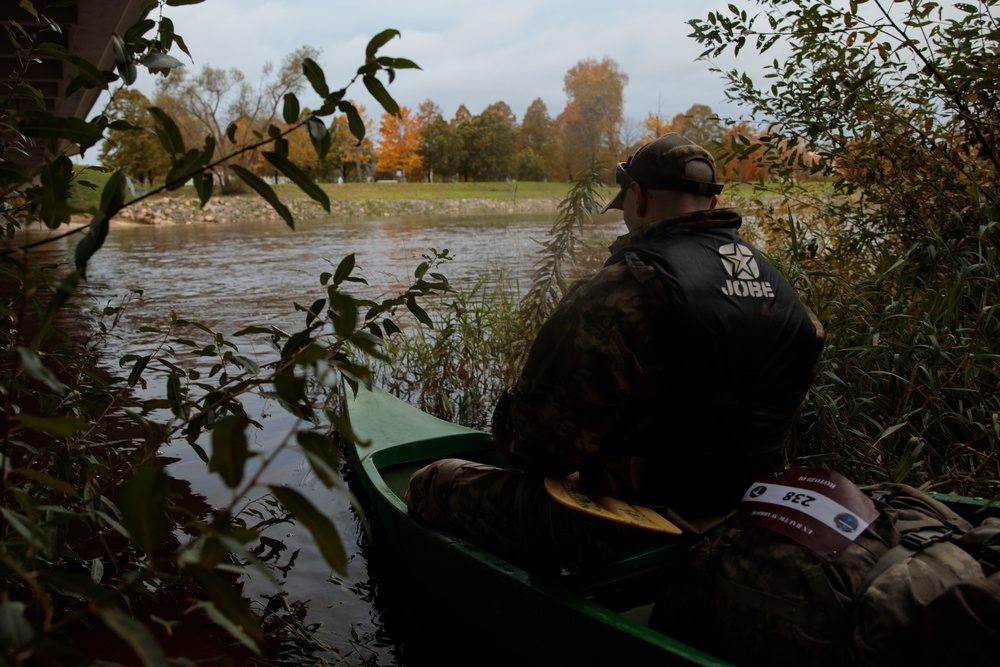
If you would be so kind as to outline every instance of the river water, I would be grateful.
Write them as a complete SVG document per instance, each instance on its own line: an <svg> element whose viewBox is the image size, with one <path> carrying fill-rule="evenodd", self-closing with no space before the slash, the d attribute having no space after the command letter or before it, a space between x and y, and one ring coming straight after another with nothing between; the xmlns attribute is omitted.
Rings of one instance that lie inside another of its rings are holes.
<svg viewBox="0 0 1000 667"><path fill-rule="evenodd" d="M148 328L167 328L173 310L180 318L197 321L227 336L250 324L271 325L295 332L304 314L294 311L293 302L308 305L325 294L318 275L333 271L346 253L356 254L357 274L368 280L369 297L387 294L411 284L413 272L431 248L448 251L455 258L441 269L458 288L501 275L505 286L527 285L540 248L556 214L543 215L446 217L403 216L368 219L317 219L297 222L296 232L276 223L113 226L104 247L90 260L86 290L96 307L119 304L125 295L132 295L117 328L104 345L103 365L123 375L117 361L124 353L149 354L163 339ZM285 448L261 481L293 486L332 518L343 540L350 561L346 577L330 571L304 529L288 523L268 533L289 547L271 564L287 595L284 600L303 617L322 649L317 653L303 641L304 662L311 664L319 657L331 664L412 666L417 665L502 664L506 658L494 647L454 631L458 620L407 581L401 562L375 538L371 543L344 493L328 489L311 474L303 455ZM163 448L170 475L189 482L193 492L213 506L229 505L235 499L183 440ZM263 416L264 430L251 434L251 446L262 455L271 452L297 424L279 405L261 397L245 400L248 413ZM244 582L244 595L260 606L277 604L274 586L263 578ZM53 244L44 251L49 260L71 265L75 238ZM587 234L606 242L624 230L607 221ZM237 339L242 354L268 354L265 349L243 349L244 339ZM164 396L163 387L152 383L147 393Z"/></svg>

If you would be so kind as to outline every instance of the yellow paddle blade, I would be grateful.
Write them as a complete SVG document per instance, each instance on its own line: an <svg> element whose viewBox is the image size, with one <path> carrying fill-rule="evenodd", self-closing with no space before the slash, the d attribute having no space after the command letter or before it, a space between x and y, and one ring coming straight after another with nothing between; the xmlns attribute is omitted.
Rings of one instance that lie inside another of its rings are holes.
<svg viewBox="0 0 1000 667"><path fill-rule="evenodd" d="M545 487L550 496L558 502L572 509L594 516L642 529L674 535L682 535L682 530L652 509L639 505L631 504L607 495L588 496L573 478L546 477Z"/></svg>

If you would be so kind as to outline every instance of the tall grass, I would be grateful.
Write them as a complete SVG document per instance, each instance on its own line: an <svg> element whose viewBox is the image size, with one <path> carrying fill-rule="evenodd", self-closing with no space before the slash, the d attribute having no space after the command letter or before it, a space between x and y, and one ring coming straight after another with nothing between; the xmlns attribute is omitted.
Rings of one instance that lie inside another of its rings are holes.
<svg viewBox="0 0 1000 667"><path fill-rule="evenodd" d="M858 482L897 481L936 491L991 497L1000 495L1000 326L997 247L1000 233L987 214L979 225L943 223L915 230L911 242L884 234L880 216L892 214L884 207L872 207L856 196L791 188L749 195L741 202L754 221L747 234L763 246L826 326L826 344L820 372L792 426L786 448L791 462L834 467ZM963 220L975 219L984 212L969 212Z"/></svg>
<svg viewBox="0 0 1000 667"><path fill-rule="evenodd" d="M479 428L488 428L493 406L501 393L511 382L516 352L525 335L518 302L508 282L501 275L483 277L470 288L432 301L429 305L435 324L434 329L416 322L401 335L388 339L387 350L393 360L392 366L382 365L376 368L376 380L388 390L432 414L448 420Z"/></svg>

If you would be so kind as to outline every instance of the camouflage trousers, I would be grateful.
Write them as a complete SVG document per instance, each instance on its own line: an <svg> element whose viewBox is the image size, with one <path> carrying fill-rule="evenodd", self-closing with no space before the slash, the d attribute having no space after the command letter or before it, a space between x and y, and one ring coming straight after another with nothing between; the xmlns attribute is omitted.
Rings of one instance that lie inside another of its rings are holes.
<svg viewBox="0 0 1000 667"><path fill-rule="evenodd" d="M662 543L669 538L577 512L553 500L544 489L544 479L515 469L508 469L457 459L444 459L418 470L410 479L406 502L412 514L424 523L463 538L489 551L518 562L558 564L598 561L624 549Z"/></svg>

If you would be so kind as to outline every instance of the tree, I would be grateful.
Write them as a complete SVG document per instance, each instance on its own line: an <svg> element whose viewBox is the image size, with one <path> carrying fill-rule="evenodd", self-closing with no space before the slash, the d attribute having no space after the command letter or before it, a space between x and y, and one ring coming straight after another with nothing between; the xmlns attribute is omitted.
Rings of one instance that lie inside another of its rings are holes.
<svg viewBox="0 0 1000 667"><path fill-rule="evenodd" d="M767 172L763 165L753 158L753 152L743 151L745 147L758 146L754 151L764 147L759 142L760 132L747 122L740 122L731 126L726 132L722 141L724 149L728 146L734 158L723 163L717 163L718 176L721 181L737 181L744 182L767 178Z"/></svg>
<svg viewBox="0 0 1000 667"><path fill-rule="evenodd" d="M461 104L457 109L455 114L450 122L453 125L458 125L472 118L472 114L464 104Z"/></svg>
<svg viewBox="0 0 1000 667"><path fill-rule="evenodd" d="M644 133L639 141L642 144L648 143L674 130L672 122L666 120L658 113L650 112L643 123Z"/></svg>
<svg viewBox="0 0 1000 667"><path fill-rule="evenodd" d="M617 62L605 56L601 61L586 59L579 62L566 73L564 80L564 89L567 95L567 104L559 119L563 129L563 143L564 165L571 180L577 173L593 165L601 164L610 169L623 153L620 143L620 130L623 119L623 92L629 77L620 70Z"/></svg>
<svg viewBox="0 0 1000 667"><path fill-rule="evenodd" d="M119 89L109 103L106 112L111 121L122 121L130 126L128 129L110 129L101 149L100 158L102 165L110 169L120 169L136 181L151 185L155 181L161 182L170 169L170 162L164 154L152 128L154 124L148 109L152 104L140 91L132 89Z"/></svg>
<svg viewBox="0 0 1000 667"><path fill-rule="evenodd" d="M710 151L714 149L714 143L720 140L724 131L723 124L717 116L707 105L695 104L683 114L679 114L673 118L670 124L670 131L677 132Z"/></svg>
<svg viewBox="0 0 1000 667"><path fill-rule="evenodd" d="M296 95L302 91L306 82L302 64L318 56L318 50L304 46L286 56L280 68L276 71L271 63L265 63L260 82L256 88L248 84L245 73L234 68L227 71L206 65L197 76L191 78L181 70L173 75L160 80L157 85L156 104L179 119L179 126L186 143L198 143L207 136L211 138L220 156L229 143L239 155L220 164L220 178L225 192L234 187L234 179L228 167L231 163L251 168L257 158L253 150L243 150L257 142L257 135L266 133L268 127L277 121L283 101L288 94Z"/></svg>
<svg viewBox="0 0 1000 667"><path fill-rule="evenodd" d="M416 118L411 117L410 110L404 106L399 109L398 115L386 113L381 118L379 129L381 140L376 151L379 171L395 175L399 174L404 182L410 173L419 169L423 162L420 154L421 138Z"/></svg>
<svg viewBox="0 0 1000 667"><path fill-rule="evenodd" d="M504 180L513 176L513 157L515 152L516 132L505 104L488 107L482 113L463 122L457 126L457 132L462 144L462 157L460 172L466 180L495 181Z"/></svg>
<svg viewBox="0 0 1000 667"><path fill-rule="evenodd" d="M558 179L562 177L560 166L560 146L558 126L549 116L547 107L541 98L536 98L527 108L518 132L517 147L520 154L527 157L519 157L518 180L536 180ZM529 178L529 173L537 178Z"/></svg>
<svg viewBox="0 0 1000 667"><path fill-rule="evenodd" d="M432 183L435 178L442 179L454 178L457 173L461 157L461 145L460 140L453 126L444 119L439 107L428 99L421 105L418 117L420 130L421 144L419 151L427 180Z"/></svg>

